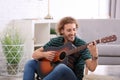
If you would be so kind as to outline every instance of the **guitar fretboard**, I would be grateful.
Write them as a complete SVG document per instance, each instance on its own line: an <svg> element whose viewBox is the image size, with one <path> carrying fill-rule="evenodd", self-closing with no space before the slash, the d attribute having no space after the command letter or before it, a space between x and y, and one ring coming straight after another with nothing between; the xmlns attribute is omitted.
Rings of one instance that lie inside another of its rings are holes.
<svg viewBox="0 0 120 80"><path fill-rule="evenodd" d="M89 42L88 44L82 45L73 49L70 50L66 52L68 56L69 55L70 55L78 52L87 48L87 45L90 44ZM102 41L98 39L99 40L95 40L96 44L100 43ZM92 43L94 43L93 41Z"/></svg>

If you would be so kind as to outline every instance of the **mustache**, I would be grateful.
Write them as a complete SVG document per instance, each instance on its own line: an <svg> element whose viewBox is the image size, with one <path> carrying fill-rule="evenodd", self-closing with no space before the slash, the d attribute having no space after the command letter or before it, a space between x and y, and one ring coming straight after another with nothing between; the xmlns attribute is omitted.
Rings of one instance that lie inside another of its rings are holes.
<svg viewBox="0 0 120 80"><path fill-rule="evenodd" d="M76 36L76 32L75 34L70 34L67 36Z"/></svg>

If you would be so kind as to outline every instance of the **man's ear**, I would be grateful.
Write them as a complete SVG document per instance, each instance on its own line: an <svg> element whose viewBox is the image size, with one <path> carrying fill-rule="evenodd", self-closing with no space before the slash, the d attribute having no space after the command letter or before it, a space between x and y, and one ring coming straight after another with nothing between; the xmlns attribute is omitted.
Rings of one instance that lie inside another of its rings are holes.
<svg viewBox="0 0 120 80"><path fill-rule="evenodd" d="M62 30L61 28L61 34L65 33L64 32L63 28Z"/></svg>

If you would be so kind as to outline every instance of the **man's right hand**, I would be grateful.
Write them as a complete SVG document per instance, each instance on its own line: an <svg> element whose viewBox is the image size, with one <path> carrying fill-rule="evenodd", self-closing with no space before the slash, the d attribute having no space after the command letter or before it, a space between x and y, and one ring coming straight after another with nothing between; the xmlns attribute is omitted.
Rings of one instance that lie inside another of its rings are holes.
<svg viewBox="0 0 120 80"><path fill-rule="evenodd" d="M42 54L44 54L44 58L48 59L49 61L53 61L53 60L55 56L56 51L48 51L44 53Z"/></svg>

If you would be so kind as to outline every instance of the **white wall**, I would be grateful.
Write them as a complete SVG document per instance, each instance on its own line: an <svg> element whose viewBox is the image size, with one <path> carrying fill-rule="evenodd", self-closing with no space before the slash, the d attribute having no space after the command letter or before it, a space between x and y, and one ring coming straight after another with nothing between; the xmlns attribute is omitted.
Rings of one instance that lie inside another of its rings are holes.
<svg viewBox="0 0 120 80"><path fill-rule="evenodd" d="M50 0L50 13L54 18L58 19L65 16L72 16L78 19L89 19L87 18L91 19L102 18L102 19L104 18L106 19L107 18L108 20L109 16L109 0Z"/></svg>
<svg viewBox="0 0 120 80"><path fill-rule="evenodd" d="M17 19L36 18L44 18L47 14L48 8L47 10L48 5L47 1L49 0L0 0L0 34L1 32L7 25L8 24L13 20ZM84 4L89 0L81 1L83 0L75 0L77 1L72 0L50 0L50 14L54 19L58 19L64 16L69 16L73 15L73 17L78 18L94 18L90 16L92 16L96 17L95 16L99 15L99 17L106 15L108 11L105 10L108 8L104 8L104 10L103 7L105 7L105 5L107 5L108 0L105 0L104 4L102 3L100 3L104 0L102 0L101 2L98 1L100 0L94 0L87 3L91 4L94 2L95 5L94 6L96 5L95 9L93 6L90 7L90 5L88 6L84 5L81 4ZM103 15L103 13L99 13L101 11L106 11ZM99 7L101 8L97 7L101 4L102 4L102 7ZM89 7L93 8L88 10ZM97 10L99 11L97 12L93 12L95 11ZM75 6L73 6L71 5L75 4ZM84 10L86 11L83 11L83 8L84 6ZM82 7L79 7L80 4ZM94 9L94 11L90 11L92 10ZM67 4L68 2L69 1L69 4ZM82 3L80 2L82 1ZM99 9L99 10L97 9L100 8ZM88 14L89 12L89 16Z"/></svg>
<svg viewBox="0 0 120 80"><path fill-rule="evenodd" d="M8 24L13 20L15 19L19 19L34 18L41 18L46 15L47 15L47 3L46 1L48 0L0 0L0 33L7 25Z"/></svg>
<svg viewBox="0 0 120 80"><path fill-rule="evenodd" d="M117 0L116 7L116 19L120 19L120 0Z"/></svg>

